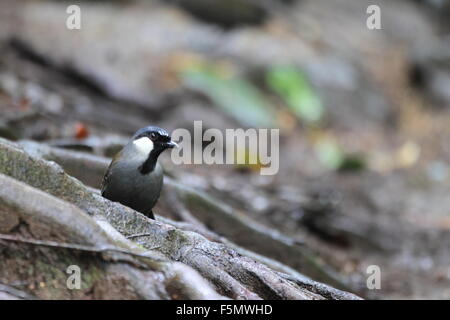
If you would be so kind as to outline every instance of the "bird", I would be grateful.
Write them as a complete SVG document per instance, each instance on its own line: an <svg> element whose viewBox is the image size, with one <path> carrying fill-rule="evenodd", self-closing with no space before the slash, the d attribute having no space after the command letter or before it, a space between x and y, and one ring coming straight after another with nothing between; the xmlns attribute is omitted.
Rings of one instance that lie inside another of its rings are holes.
<svg viewBox="0 0 450 320"><path fill-rule="evenodd" d="M157 161L159 156L164 150L178 147L177 143L173 141L167 131L161 128L154 126L148 126L137 130L128 142L113 158L102 180L101 191L102 196L114 202L118 202L137 211L142 213L151 219L155 219L152 210L160 195L163 184L163 170L161 166Z"/></svg>

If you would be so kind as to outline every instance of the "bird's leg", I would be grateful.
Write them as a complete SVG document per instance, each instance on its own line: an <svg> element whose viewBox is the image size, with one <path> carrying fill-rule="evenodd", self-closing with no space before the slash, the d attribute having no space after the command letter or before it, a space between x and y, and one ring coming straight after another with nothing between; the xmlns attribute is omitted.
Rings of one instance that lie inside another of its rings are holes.
<svg viewBox="0 0 450 320"><path fill-rule="evenodd" d="M149 211L149 212L145 214L148 218L155 220L155 218L152 210Z"/></svg>

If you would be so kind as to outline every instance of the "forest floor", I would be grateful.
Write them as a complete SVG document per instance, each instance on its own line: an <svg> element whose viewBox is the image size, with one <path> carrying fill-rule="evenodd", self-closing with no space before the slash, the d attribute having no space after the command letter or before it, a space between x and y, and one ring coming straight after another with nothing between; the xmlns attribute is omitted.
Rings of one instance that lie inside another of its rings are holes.
<svg viewBox="0 0 450 320"><path fill-rule="evenodd" d="M275 176L262 176L252 167L192 165L175 166L168 155L161 156L164 167L172 179L214 196L244 215L301 243L318 257L318 263L329 271L348 290L365 298L386 299L450 298L450 199L447 195L450 191L450 100L448 94L450 50L442 48L446 33L435 13L412 1L381 1L383 30L371 31L365 28L365 9L371 2L366 0L304 1L278 7L262 24L225 29L196 19L177 6L164 5L156 1L146 4L138 1L127 4L82 2L83 29L75 32L65 29L65 6L57 2L37 1L2 1L0 13L0 136L13 140L35 140L51 146L78 150L108 157L138 128L152 123L170 130L181 127L191 128L194 120L202 120L205 128L237 128L245 125L216 106L204 93L193 89L176 75L179 69L196 63L211 63L255 84L277 108L280 121L280 172ZM325 122L319 127L311 128L284 109L261 82L267 67L280 62L294 64L304 71L326 110ZM341 171L329 168L320 161L320 141L333 142L363 163L362 168ZM369 265L379 265L382 274L381 290L369 290L366 285ZM155 210L158 215L176 220L183 220L167 204L171 200L163 200ZM203 220L205 227L225 237L229 232Z"/></svg>

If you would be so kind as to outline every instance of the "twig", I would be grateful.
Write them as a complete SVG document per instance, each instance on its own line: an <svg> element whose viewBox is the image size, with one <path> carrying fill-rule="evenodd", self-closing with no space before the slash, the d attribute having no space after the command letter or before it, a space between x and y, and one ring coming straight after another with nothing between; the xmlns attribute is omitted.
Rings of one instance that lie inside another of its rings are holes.
<svg viewBox="0 0 450 320"><path fill-rule="evenodd" d="M209 240L215 242L221 243L225 243L225 238L206 228L201 226L195 225L191 223L182 221L175 221L168 219L164 217L159 217L159 221L161 221L170 225L174 226L176 228L184 230L189 231L195 232L203 236Z"/></svg>
<svg viewBox="0 0 450 320"><path fill-rule="evenodd" d="M145 236L150 236L153 234L151 233L138 233L140 234L135 234L126 236L127 239L132 239Z"/></svg>
<svg viewBox="0 0 450 320"><path fill-rule="evenodd" d="M37 300L37 298L23 291L17 289L13 287L0 283L0 292L4 292L8 294L21 299L30 300Z"/></svg>
<svg viewBox="0 0 450 320"><path fill-rule="evenodd" d="M58 242L33 239L10 235L4 234L0 234L0 240L10 241L30 244L38 246L43 246L48 247L70 249L90 252L101 253L114 252L132 256L134 257L147 259L158 260L143 254L136 253L126 250L118 248L112 247L105 247L107 246L99 247L89 246L77 244L65 243ZM153 248L148 250L156 249L160 246Z"/></svg>

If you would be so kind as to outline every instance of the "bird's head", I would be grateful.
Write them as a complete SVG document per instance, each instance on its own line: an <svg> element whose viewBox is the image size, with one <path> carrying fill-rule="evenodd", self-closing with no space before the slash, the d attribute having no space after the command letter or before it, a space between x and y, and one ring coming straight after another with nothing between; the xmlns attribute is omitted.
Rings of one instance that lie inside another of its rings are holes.
<svg viewBox="0 0 450 320"><path fill-rule="evenodd" d="M136 132L133 136L132 141L134 146L137 150L143 154L148 155L153 152L155 155L159 155L163 151L169 148L173 148L179 146L174 142L172 141L170 135L164 129L157 127L153 126L149 126L141 129Z"/></svg>
<svg viewBox="0 0 450 320"><path fill-rule="evenodd" d="M163 129L158 127L152 126L148 126L137 131L133 136L130 141L133 148L138 158L136 159L142 159L143 163L141 167L143 173L146 173L152 171L159 155L166 149L173 148L179 146L174 142L172 141L170 135Z"/></svg>

